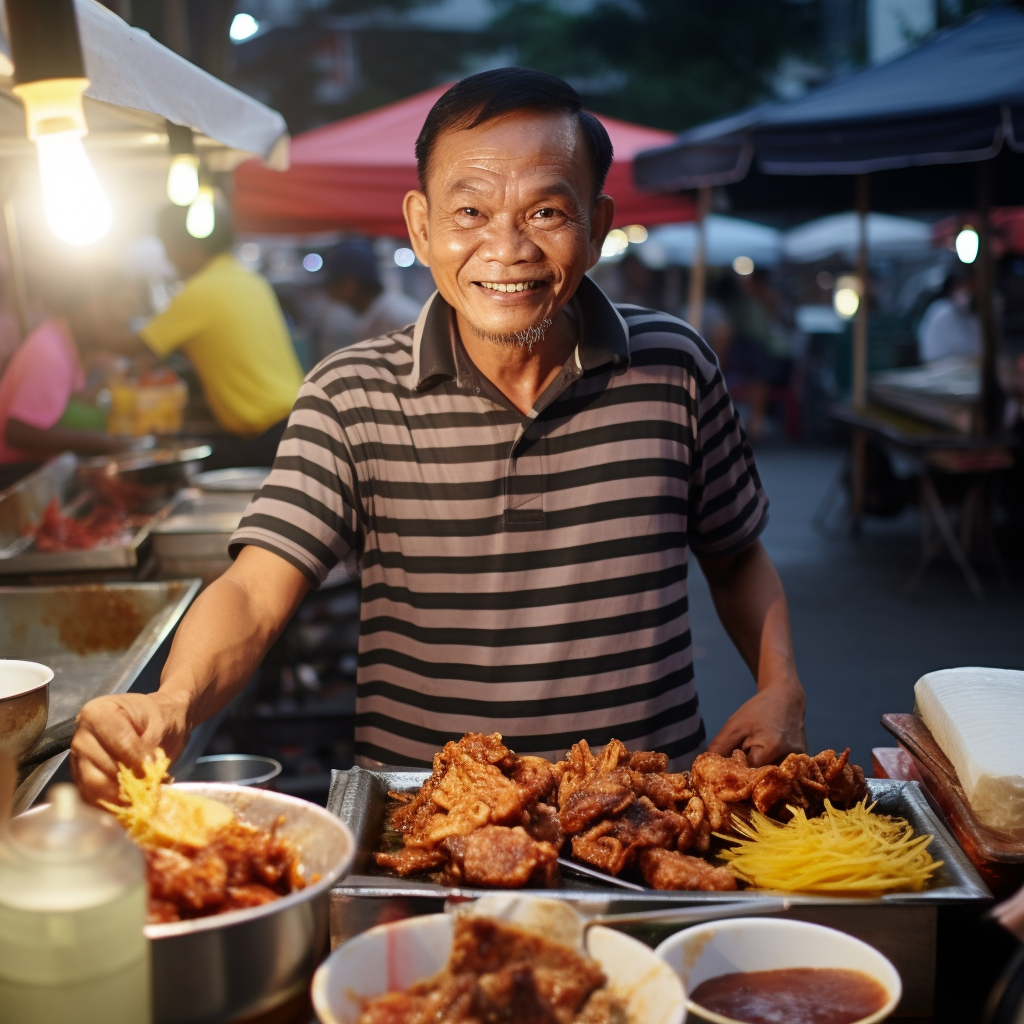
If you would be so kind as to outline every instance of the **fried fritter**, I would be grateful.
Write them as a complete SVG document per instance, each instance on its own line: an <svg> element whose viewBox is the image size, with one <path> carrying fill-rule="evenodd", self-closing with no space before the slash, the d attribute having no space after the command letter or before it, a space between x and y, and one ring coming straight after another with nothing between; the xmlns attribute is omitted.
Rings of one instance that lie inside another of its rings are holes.
<svg viewBox="0 0 1024 1024"><path fill-rule="evenodd" d="M664 849L647 849L640 853L638 859L640 869L647 884L657 890L732 891L737 889L736 879L727 868L715 866L703 859Z"/></svg>
<svg viewBox="0 0 1024 1024"><path fill-rule="evenodd" d="M520 888L536 877L542 884L549 879L549 870L557 863L558 851L550 843L536 841L520 825L513 828L487 825L467 835L450 837L443 842L442 848L448 859L444 880L451 884L479 885L500 888Z"/></svg>

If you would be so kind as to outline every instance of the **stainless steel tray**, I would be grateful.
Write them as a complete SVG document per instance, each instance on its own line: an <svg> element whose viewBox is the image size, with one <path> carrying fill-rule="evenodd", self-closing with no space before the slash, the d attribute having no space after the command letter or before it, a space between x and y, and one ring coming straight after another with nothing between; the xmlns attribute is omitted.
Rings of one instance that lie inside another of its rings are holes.
<svg viewBox="0 0 1024 1024"><path fill-rule="evenodd" d="M112 570L133 568L140 564L140 550L148 540L154 525L171 512L179 500L176 495L164 500L154 510L148 521L134 531L126 542L100 546L87 550L63 552L45 552L37 550L24 531L38 523L48 503L55 497L64 508L76 499L88 503L88 487L78 471L85 463L71 453L63 453L0 494L0 576Z"/></svg>
<svg viewBox="0 0 1024 1024"><path fill-rule="evenodd" d="M373 771L357 768L334 772L327 807L350 828L356 840L356 851L350 873L339 882L334 892L352 896L413 898L477 897L494 890L442 886L425 880L405 879L374 873L372 854L378 848L388 791L416 790L430 774L423 770L388 769ZM929 905L991 899L991 895L980 876L925 799L917 783L870 779L868 785L871 798L877 801L879 812L905 817L917 832L935 835L929 849L935 859L943 861L932 887L922 893L890 894L874 899L834 896L786 894L795 904L820 905ZM685 891L677 892L624 890L607 884L567 878L564 874L558 890L543 890L548 895L556 894L579 904L594 904L606 909L610 901L649 906L728 902L734 900L778 895L766 890L744 890L730 893Z"/></svg>

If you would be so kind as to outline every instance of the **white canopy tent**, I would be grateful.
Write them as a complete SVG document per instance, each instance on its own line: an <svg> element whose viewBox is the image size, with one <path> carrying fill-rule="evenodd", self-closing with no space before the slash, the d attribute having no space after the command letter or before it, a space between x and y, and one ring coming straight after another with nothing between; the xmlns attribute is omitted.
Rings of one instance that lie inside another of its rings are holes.
<svg viewBox="0 0 1024 1024"><path fill-rule="evenodd" d="M857 260L860 243L859 214L850 212L816 219L785 232L781 241L782 257L789 262L808 263L839 255L852 265ZM867 245L872 257L893 257L920 255L932 248L931 225L925 221L870 212L866 219Z"/></svg>
<svg viewBox="0 0 1024 1024"><path fill-rule="evenodd" d="M85 95L85 110L90 129L86 144L90 151L117 149L135 155L167 159L166 120L194 129L197 149L216 169L227 170L247 157L258 156L278 170L288 166L288 132L282 115L188 62L94 0L74 0L86 68L91 84ZM5 17L0 22L0 155L30 151L22 105L11 90L13 67Z"/></svg>
<svg viewBox="0 0 1024 1024"><path fill-rule="evenodd" d="M717 267L730 266L737 257L747 256L756 266L774 267L780 259L782 235L777 229L750 221L710 213L704 220L705 245L704 260L708 266ZM698 254L700 229L696 222L660 226L652 229L646 242L636 248L640 259L653 269L670 265L693 266Z"/></svg>

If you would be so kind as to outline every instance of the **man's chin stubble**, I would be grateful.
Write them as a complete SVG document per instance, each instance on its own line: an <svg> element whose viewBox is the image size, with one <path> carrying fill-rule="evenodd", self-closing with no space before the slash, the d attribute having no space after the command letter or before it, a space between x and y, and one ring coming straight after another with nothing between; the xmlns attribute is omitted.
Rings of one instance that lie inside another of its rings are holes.
<svg viewBox="0 0 1024 1024"><path fill-rule="evenodd" d="M528 352L532 350L533 346L543 341L547 331L551 326L553 321L549 318L545 318L536 324L523 330L509 333L499 333L483 331L471 325L473 332L478 338L503 347L513 347L526 348Z"/></svg>

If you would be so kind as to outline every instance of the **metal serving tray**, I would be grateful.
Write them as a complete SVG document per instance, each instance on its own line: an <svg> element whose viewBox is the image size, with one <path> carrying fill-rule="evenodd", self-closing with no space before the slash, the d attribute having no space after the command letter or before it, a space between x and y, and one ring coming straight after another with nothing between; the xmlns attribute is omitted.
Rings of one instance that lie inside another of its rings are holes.
<svg viewBox="0 0 1024 1024"><path fill-rule="evenodd" d="M476 897L495 890L440 885L429 881L395 877L376 873L372 855L378 847L389 791L414 791L420 787L431 772L397 768L371 771L360 767L333 773L327 807L351 829L356 841L356 853L349 874L340 881L337 887L355 895L383 897L420 895L443 899L450 897ZM944 862L937 872L934 885L923 892L893 893L874 899L840 896L785 894L794 903L823 904L934 904L991 899L991 894L972 864L927 802L918 783L868 778L868 789L881 814L893 814L907 819L917 833L929 833L935 837L928 849L935 859ZM544 889L582 904L604 905L610 900L628 900L632 903L678 906L681 899L688 903L727 903L733 900L779 895L768 890L746 889L735 892L663 892L658 890L630 891L607 884L568 877L563 870L561 886L556 890Z"/></svg>
<svg viewBox="0 0 1024 1024"><path fill-rule="evenodd" d="M903 980L903 997L895 1015L903 1017L931 1017L934 1009L938 916L942 907L974 903L980 906L992 898L988 888L926 800L917 783L869 779L868 789L880 812L903 816L917 831L936 836L928 849L942 864L933 887L921 893L893 894L874 899L785 894L793 906L784 916L836 928L871 944L894 963ZM439 912L446 899L477 898L495 890L446 887L426 881L375 874L372 853L378 848L388 791L416 790L430 773L421 770L389 769L374 771L355 768L334 772L327 807L349 826L355 838L356 850L350 873L339 881L331 893L331 935L334 946L376 924L413 915ZM564 871L560 889L531 891L565 899L584 913L626 913L655 908L718 904L779 894L751 889L731 893L631 891L568 877ZM654 946L679 926L649 925L625 929L643 941Z"/></svg>
<svg viewBox="0 0 1024 1024"><path fill-rule="evenodd" d="M73 502L84 507L91 501L90 488L79 472L82 467L96 463L81 460L72 453L62 453L0 494L0 576L9 576L131 569L140 564L140 550L149 538L153 526L174 508L178 500L177 496L158 500L148 521L134 531L127 541L78 551L60 552L40 552L26 535L26 530L38 524L48 503L56 497L63 509Z"/></svg>

